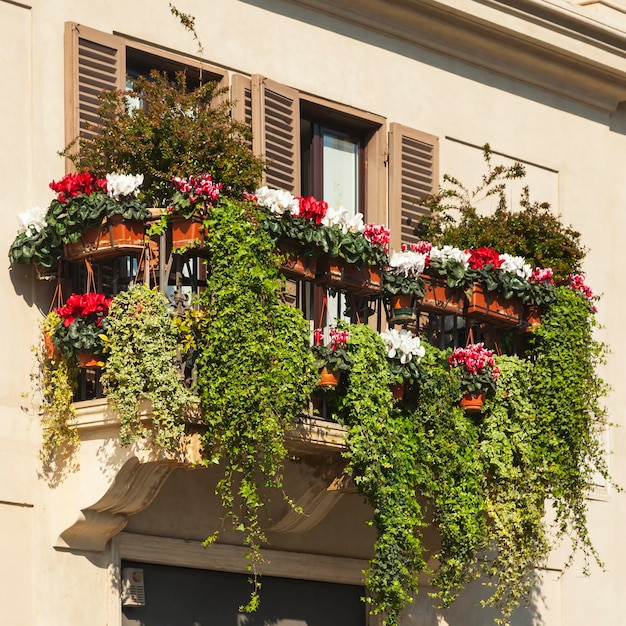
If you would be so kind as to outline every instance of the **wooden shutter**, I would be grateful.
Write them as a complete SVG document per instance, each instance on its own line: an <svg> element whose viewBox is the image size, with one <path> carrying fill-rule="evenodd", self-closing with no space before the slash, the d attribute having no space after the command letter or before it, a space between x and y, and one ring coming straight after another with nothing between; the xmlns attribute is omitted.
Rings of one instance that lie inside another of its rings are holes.
<svg viewBox="0 0 626 626"><path fill-rule="evenodd" d="M231 89L231 113L234 120L247 125L248 127L252 128L252 82L250 78L237 74L232 76ZM249 145L251 150L253 146L251 141Z"/></svg>
<svg viewBox="0 0 626 626"><path fill-rule="evenodd" d="M284 189L296 195L300 195L300 125L299 96L297 91L269 80L256 74L252 78L252 98L251 103L253 142L254 152L264 157L266 165L263 183L269 186Z"/></svg>
<svg viewBox="0 0 626 626"><path fill-rule="evenodd" d="M126 60L125 55L125 44L122 38L95 30L76 23L65 23L65 30L66 137L66 145L80 135L88 137L94 133L94 129L99 123L97 111L100 104L99 95L104 91L125 89Z"/></svg>
<svg viewBox="0 0 626 626"><path fill-rule="evenodd" d="M426 214L429 210L422 205L423 198L436 192L438 188L438 138L434 136L394 123L390 124L389 150L389 208L390 212L389 221L391 232L391 248L398 251L402 243L408 244L418 242L421 238L417 228L419 217Z"/></svg>

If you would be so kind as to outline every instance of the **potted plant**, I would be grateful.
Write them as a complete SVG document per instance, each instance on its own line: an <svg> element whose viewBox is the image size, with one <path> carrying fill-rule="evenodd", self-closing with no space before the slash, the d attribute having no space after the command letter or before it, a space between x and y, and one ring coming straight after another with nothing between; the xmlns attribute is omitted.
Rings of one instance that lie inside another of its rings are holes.
<svg viewBox="0 0 626 626"><path fill-rule="evenodd" d="M187 178L173 177L172 182L176 189L167 208L161 210L160 219L156 226L152 227L151 232L161 233L169 226L173 251L184 251L191 247L202 248L204 237L204 221L215 202L219 200L222 183L214 183L211 174L204 173L199 176L192 175Z"/></svg>
<svg viewBox="0 0 626 626"><path fill-rule="evenodd" d="M449 366L459 373L463 396L460 401L461 406L467 411L480 411L484 403L486 392L490 390L495 390L495 385L499 375L499 369L495 363L493 351L485 348L483 343L477 343L455 349L448 359Z"/></svg>
<svg viewBox="0 0 626 626"><path fill-rule="evenodd" d="M525 332L540 325L541 313L556 300L556 292L552 269L538 267L533 269L528 279L528 288L523 298L524 304L523 324L521 330Z"/></svg>
<svg viewBox="0 0 626 626"><path fill-rule="evenodd" d="M382 270L388 263L389 230L383 225L364 224L362 213L350 214L344 207L328 209L321 222L326 228L329 254L318 262L317 283L344 290L356 295L373 296L380 293L382 281Z"/></svg>
<svg viewBox="0 0 626 626"><path fill-rule="evenodd" d="M348 371L352 364L352 360L346 349L347 342L350 337L349 330L332 327L328 327L324 329L320 328L315 329L313 336L313 351L316 361L316 365L320 373L320 379L319 386L324 387L336 387L340 381L341 372Z"/></svg>
<svg viewBox="0 0 626 626"><path fill-rule="evenodd" d="M419 365L422 358L425 354L425 349L422 345L420 338L407 329L389 329L382 333L381 337L385 343L391 373L390 388L395 399L403 399L405 383L411 384L419 381L422 375Z"/></svg>
<svg viewBox="0 0 626 626"><path fill-rule="evenodd" d="M62 307L55 308L54 312L60 317L53 331L53 342L67 361L77 359L80 367L98 367L103 360L104 345L103 334L105 330L105 321L112 300L101 293L72 294Z"/></svg>
<svg viewBox="0 0 626 626"><path fill-rule="evenodd" d="M18 233L9 250L9 258L11 263L32 264L35 268L38 278L55 278L58 262L62 255L62 245L60 239L47 223L46 218L47 209L43 209L38 206L17 215L20 222Z"/></svg>
<svg viewBox="0 0 626 626"><path fill-rule="evenodd" d="M286 191L263 186L256 190L253 200L262 212L262 226L272 236L282 256L281 271L289 278L300 280L314 280L316 276L317 258L329 252L329 245L325 230L320 223L327 210L327 204L310 198L298 198Z"/></svg>
<svg viewBox="0 0 626 626"><path fill-rule="evenodd" d="M415 304L416 298L425 296L424 282L419 277L425 269L429 255L405 248L400 252L395 252L391 255L388 266L383 273L383 293L388 304L388 316L391 323L405 323L415 319Z"/></svg>
<svg viewBox="0 0 626 626"><path fill-rule="evenodd" d="M72 261L86 258L99 259L126 253L137 253L144 249L145 221L151 214L137 196L143 175L109 174L101 179L86 171L68 174L59 181L54 181L49 185L58 195L53 199L46 215L46 222L63 244L65 258Z"/></svg>

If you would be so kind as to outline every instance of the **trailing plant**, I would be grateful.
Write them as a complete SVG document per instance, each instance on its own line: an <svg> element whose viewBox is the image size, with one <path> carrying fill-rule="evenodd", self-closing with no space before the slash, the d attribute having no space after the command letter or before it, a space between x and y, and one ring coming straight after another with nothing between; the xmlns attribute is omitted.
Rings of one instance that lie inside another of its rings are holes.
<svg viewBox="0 0 626 626"><path fill-rule="evenodd" d="M177 74L173 82L165 75L152 71L149 77L139 77L128 91L108 92L102 93L97 131L93 136L76 138L61 154L69 159L80 169L86 169L101 177L110 172L140 172L144 175L143 198L149 206L167 207L175 190L171 180L175 177L187 177L204 171L223 184L223 192L226 196L240 198L243 192L255 189L262 173L262 161L253 155L248 145L250 131L246 126L231 119L229 102L219 100L224 93L214 82L204 84L195 89L188 90L184 73ZM142 108L135 108L130 104L133 98L142 100Z"/></svg>
<svg viewBox="0 0 626 626"><path fill-rule="evenodd" d="M572 272L578 272L586 251L580 242L581 234L569 226L563 224L560 218L551 211L548 203L530 203L528 187L523 189L520 199L520 210L509 209L507 202L507 183L511 180L519 180L525 177L525 167L520 163L515 163L511 166L493 165L491 147L485 143L483 154L487 170L475 189L470 190L457 179L449 175L444 175L445 186L426 203L433 212L421 219L423 226L423 237L436 245L446 244L466 248L489 247L505 251L510 254L524 256L533 266L550 267L558 279ZM481 215L476 207L482 198L497 197L497 209L490 215Z"/></svg>
<svg viewBox="0 0 626 626"><path fill-rule="evenodd" d="M533 369L531 362L519 358L502 356L497 358L500 375L493 400L488 402L480 426L480 442L478 448L484 476L485 510L489 526L489 553L481 560L482 572L492 581L493 593L483 604L498 607L501 616L495 623L507 623L513 612L520 604L528 602L533 589L539 581L539 568L543 566L550 549L550 545L544 523L545 484L541 477L542 467L537 464L537 456L541 451L541 442L537 432L537 417L530 397Z"/></svg>
<svg viewBox="0 0 626 626"><path fill-rule="evenodd" d="M197 406L197 398L183 383L177 348L179 335L168 306L168 302L163 294L142 284L131 286L128 291L119 293L113 300L110 307L105 340L107 359L102 378L102 382L109 401L119 412L121 425L120 436L123 444L127 444L138 437L148 434L141 422L141 401L149 401L151 405L151 419L156 428L155 443L165 448L175 447L184 431L185 418L191 414Z"/></svg>
<svg viewBox="0 0 626 626"><path fill-rule="evenodd" d="M366 325L352 326L348 345L353 361L346 392L339 405L339 420L347 426L347 470L354 478L360 493L368 500L374 512L371 522L378 534L374 547L374 555L365 579L368 595L366 601L371 603L373 614L384 614L384 624L397 625L398 614L418 590L418 575L426 566L422 557L421 528L425 525L415 491L419 461L413 422L392 408L392 398L389 389L389 371L383 342L375 332Z"/></svg>
<svg viewBox="0 0 626 626"><path fill-rule="evenodd" d="M601 434L606 425L606 412L601 402L609 389L598 373L598 369L605 361L608 347L593 336L597 324L588 297L575 289L559 285L556 289L556 302L542 315L542 324L532 333L530 355L534 363L531 396L537 415L537 464L541 469L540 476L553 507L558 537L569 534L572 544L572 554L577 548L582 551L586 562L591 557L600 562L587 531L587 493L597 473L609 480Z"/></svg>
<svg viewBox="0 0 626 626"><path fill-rule="evenodd" d="M479 554L488 544L483 468L478 453L479 429L471 417L457 406L460 395L460 380L450 368L447 359L449 353L425 344L426 352L422 362L425 374L419 390L419 400L414 407L404 403L400 407L409 421L415 424L415 445L417 462L416 491L427 499L426 508L438 531L440 542L439 550L430 556L436 559L438 564L433 574L432 583L436 590L434 594L445 607L449 607L462 588L479 576Z"/></svg>
<svg viewBox="0 0 626 626"><path fill-rule="evenodd" d="M76 411L73 404L74 392L77 385L78 372L74 360L64 358L44 343L36 351L40 366L39 384L42 397L42 418L43 436L41 458L45 465L50 465L53 457L61 448L66 447L71 449L77 446L79 442L76 426ZM61 319L57 313L51 312L44 319L41 325L42 336L51 336L61 323Z"/></svg>
<svg viewBox="0 0 626 626"><path fill-rule="evenodd" d="M261 489L267 487L281 488L285 454L285 433L294 418L306 405L317 382L318 376L310 346L310 330L300 311L286 305L281 300L282 286L272 240L260 226L258 215L250 203L222 200L209 214L206 240L211 259L211 269L200 303L203 313L197 334L198 360L197 386L207 430L203 440L209 463L223 463L224 473L216 488L234 528L244 533L244 543L250 549L250 566L255 582L246 610L253 610L258 605L260 546L266 539L259 521L259 511L263 504ZM217 539L214 535L207 539L208 544Z"/></svg>

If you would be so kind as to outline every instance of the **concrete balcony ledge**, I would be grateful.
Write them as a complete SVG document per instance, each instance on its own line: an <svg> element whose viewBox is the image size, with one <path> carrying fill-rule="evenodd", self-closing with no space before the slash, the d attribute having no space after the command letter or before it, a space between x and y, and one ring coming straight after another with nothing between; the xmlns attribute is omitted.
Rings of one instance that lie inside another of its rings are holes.
<svg viewBox="0 0 626 626"><path fill-rule="evenodd" d="M125 447L120 444L118 414L103 398L76 403L78 432L80 444L72 463L74 471L70 471L52 492L52 497L62 499L63 506L55 507L59 518L54 526L62 530L53 541L56 548L83 551L103 551L109 540L126 526L128 518L149 506L173 471L178 468L191 469L201 467L204 459L201 440L203 429L201 424L190 424L177 449L165 451L155 446L148 437L140 439ZM287 433L286 445L291 458L305 459L309 466L321 466L320 479L303 494L304 503L316 510L307 517L306 527L326 513L341 495L354 489L342 476L343 462L341 454L345 447L345 428L334 422L303 414L294 419L293 428ZM277 528L296 533L301 525L301 521L291 518ZM147 403L141 407L142 421L149 431L151 422L150 407Z"/></svg>

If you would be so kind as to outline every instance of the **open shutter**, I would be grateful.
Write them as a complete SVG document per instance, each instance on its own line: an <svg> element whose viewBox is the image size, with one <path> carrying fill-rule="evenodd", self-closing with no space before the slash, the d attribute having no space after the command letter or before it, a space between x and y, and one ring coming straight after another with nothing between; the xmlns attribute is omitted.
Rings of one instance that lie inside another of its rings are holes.
<svg viewBox="0 0 626 626"><path fill-rule="evenodd" d="M94 130L99 124L97 110L100 104L99 95L104 91L125 89L126 60L124 39L92 29L76 23L68 22L65 26L65 74L66 96L66 145L80 135L87 137L94 134Z"/></svg>
<svg viewBox="0 0 626 626"><path fill-rule="evenodd" d="M250 78L237 74L232 76L231 91L231 113L234 120L247 125L251 130L252 126L252 82ZM249 148L252 149L252 141L250 141Z"/></svg>
<svg viewBox="0 0 626 626"><path fill-rule="evenodd" d="M417 228L419 217L426 214L429 210L422 205L422 199L436 192L438 188L438 138L434 136L394 123L390 124L389 150L389 173L390 177L389 190L389 219L392 240L391 245L393 249L399 250L402 243L408 244L418 242L421 238Z"/></svg>
<svg viewBox="0 0 626 626"><path fill-rule="evenodd" d="M255 74L252 78L252 99L251 103L253 142L254 152L264 157L266 162L266 171L264 177L264 184L286 190L296 195L300 195L300 125L299 96L297 91Z"/></svg>

